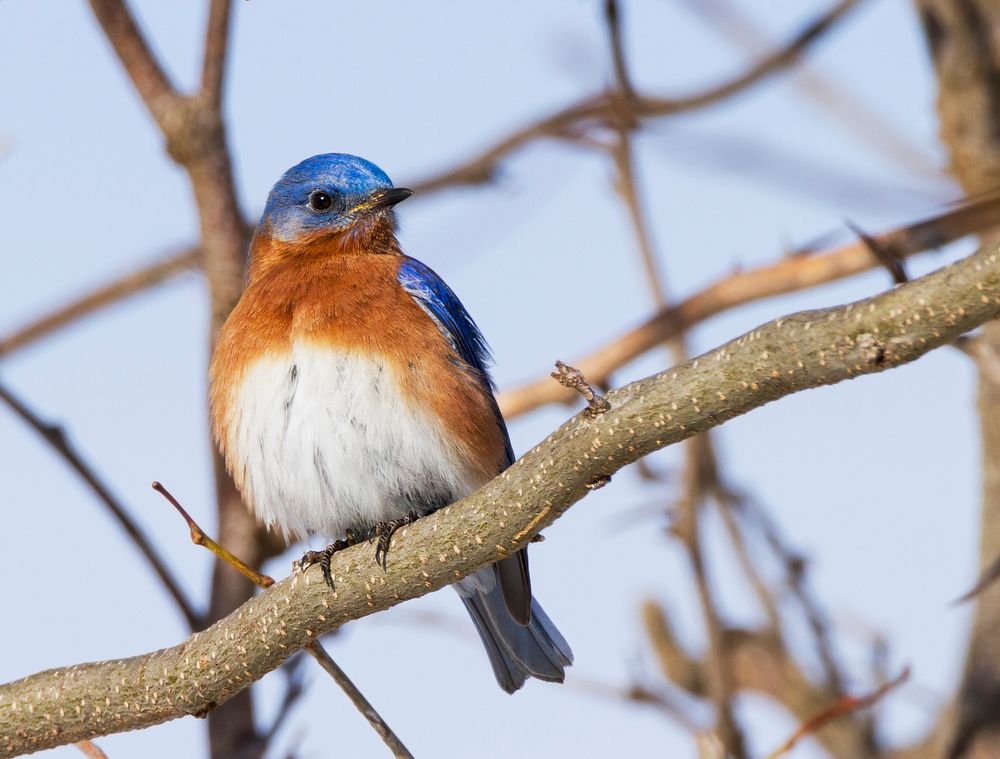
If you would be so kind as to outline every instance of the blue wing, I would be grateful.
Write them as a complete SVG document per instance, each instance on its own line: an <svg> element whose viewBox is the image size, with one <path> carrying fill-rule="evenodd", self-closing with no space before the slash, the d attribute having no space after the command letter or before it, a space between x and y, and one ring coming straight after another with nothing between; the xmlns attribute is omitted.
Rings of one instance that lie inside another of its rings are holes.
<svg viewBox="0 0 1000 759"><path fill-rule="evenodd" d="M490 350L481 332L456 295L434 271L416 259L404 257L397 275L400 284L432 319L463 361L476 370L492 399L493 384L487 367L491 361ZM492 406L505 441L507 465L513 464L514 455L505 423L494 399Z"/></svg>

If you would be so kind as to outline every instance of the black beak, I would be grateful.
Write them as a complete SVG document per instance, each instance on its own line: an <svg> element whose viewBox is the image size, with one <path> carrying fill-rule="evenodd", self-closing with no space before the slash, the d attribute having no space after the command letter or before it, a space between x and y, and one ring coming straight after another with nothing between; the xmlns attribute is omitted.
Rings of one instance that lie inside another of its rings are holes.
<svg viewBox="0 0 1000 759"><path fill-rule="evenodd" d="M413 194L412 190L405 188L392 188L386 190L375 196L372 200L371 208L376 209L390 208L401 202L409 197Z"/></svg>

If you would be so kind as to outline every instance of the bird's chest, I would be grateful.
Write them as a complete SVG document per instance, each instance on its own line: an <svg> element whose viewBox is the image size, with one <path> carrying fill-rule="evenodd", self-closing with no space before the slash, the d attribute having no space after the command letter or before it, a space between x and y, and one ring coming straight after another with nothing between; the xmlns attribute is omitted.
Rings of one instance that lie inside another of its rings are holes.
<svg viewBox="0 0 1000 759"><path fill-rule="evenodd" d="M317 532L332 537L342 535L346 529L363 530L376 523L414 511L429 511L473 490L447 433L433 413L421 403L420 389L425 383L411 365L399 366L387 357L295 341L287 352L262 358L249 366L232 394L227 452L247 500L264 521L298 534Z"/></svg>

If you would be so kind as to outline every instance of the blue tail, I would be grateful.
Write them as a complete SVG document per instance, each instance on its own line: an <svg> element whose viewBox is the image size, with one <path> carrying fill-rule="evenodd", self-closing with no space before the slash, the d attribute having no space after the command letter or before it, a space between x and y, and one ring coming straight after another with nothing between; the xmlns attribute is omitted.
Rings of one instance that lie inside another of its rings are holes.
<svg viewBox="0 0 1000 759"><path fill-rule="evenodd" d="M573 654L568 644L534 598L531 599L531 619L528 625L521 625L512 616L503 597L495 567L490 566L454 585L475 624L501 689L512 694L521 687L529 676L552 682L563 682L565 668L573 662Z"/></svg>

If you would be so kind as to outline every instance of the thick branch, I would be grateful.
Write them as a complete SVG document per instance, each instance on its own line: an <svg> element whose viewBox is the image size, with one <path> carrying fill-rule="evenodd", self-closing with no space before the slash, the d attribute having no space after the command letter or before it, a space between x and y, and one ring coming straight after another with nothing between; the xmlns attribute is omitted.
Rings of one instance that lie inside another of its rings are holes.
<svg viewBox="0 0 1000 759"><path fill-rule="evenodd" d="M592 421L579 413L497 478L471 496L409 526L395 538L390 570L384 573L373 563L370 546L362 545L336 554L332 566L338 590L331 594L317 568L281 581L204 631L171 648L136 657L49 670L0 687L0 758L114 732L147 726L191 714L202 714L237 694L319 636L347 622L436 590L522 547L588 492L588 486L655 450L676 443L787 394L902 365L1000 315L1000 247L990 246L962 261L882 295L837 308L804 312L770 322L696 359L610 393L611 409Z"/></svg>
<svg viewBox="0 0 1000 759"><path fill-rule="evenodd" d="M177 101L180 95L176 92L150 48L126 4L120 0L91 0L92 10L136 89L157 121L163 119L164 111Z"/></svg>
<svg viewBox="0 0 1000 759"><path fill-rule="evenodd" d="M211 308L210 345L240 296L249 235L236 192L221 101L231 7L229 0L213 0L207 26L202 89L196 95L180 95L153 75L161 69L137 27L125 0L91 0L92 9L164 137L167 154L187 171L198 211L203 269L208 287ZM213 453L220 541L256 567L270 550L270 541L246 510L233 481L226 472L220 456ZM212 756L236 759L259 759L264 748L256 731L248 692L237 696L212 713L208 724ZM230 613L253 594L253 586L227 566L216 563L207 620L218 620Z"/></svg>

